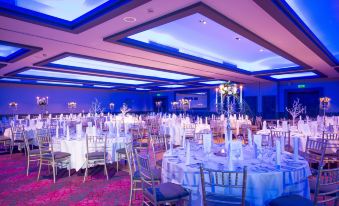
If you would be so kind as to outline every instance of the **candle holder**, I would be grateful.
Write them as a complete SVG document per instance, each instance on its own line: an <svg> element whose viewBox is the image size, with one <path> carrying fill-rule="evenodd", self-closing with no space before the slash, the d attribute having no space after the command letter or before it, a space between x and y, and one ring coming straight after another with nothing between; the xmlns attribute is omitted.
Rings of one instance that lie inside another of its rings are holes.
<svg viewBox="0 0 339 206"><path fill-rule="evenodd" d="M9 103L9 107L12 111L12 112L13 120L15 116L15 112L16 112L18 107L18 103L16 102L11 102Z"/></svg>
<svg viewBox="0 0 339 206"><path fill-rule="evenodd" d="M162 105L162 101L157 101L156 100L155 105L157 107L157 111L159 114L160 110L160 109Z"/></svg>
<svg viewBox="0 0 339 206"><path fill-rule="evenodd" d="M73 101L72 102L68 102L67 104L68 106L69 111L70 109L70 113L73 113L77 106L77 103Z"/></svg>
<svg viewBox="0 0 339 206"><path fill-rule="evenodd" d="M121 106L120 110L122 113L123 117L125 117L125 116L131 109L127 107L129 106L125 103L123 103L122 108Z"/></svg>
<svg viewBox="0 0 339 206"><path fill-rule="evenodd" d="M327 97L322 97L319 99L320 103L320 109L323 110L323 128L325 131L325 126L326 126L325 122L326 118L325 119L326 115L326 109L327 111L330 107L330 104L331 98Z"/></svg>
<svg viewBox="0 0 339 206"><path fill-rule="evenodd" d="M40 96L36 97L36 102L38 107L40 108L42 116L47 110L48 102L48 96L44 97L38 97Z"/></svg>
<svg viewBox="0 0 339 206"><path fill-rule="evenodd" d="M179 109L179 102L175 101L171 102L172 111L173 109L175 111Z"/></svg>
<svg viewBox="0 0 339 206"><path fill-rule="evenodd" d="M190 110L191 100L185 99L180 99L179 101L180 109L186 114L187 111Z"/></svg>
<svg viewBox="0 0 339 206"><path fill-rule="evenodd" d="M110 110L113 115L115 105L112 101L109 105Z"/></svg>

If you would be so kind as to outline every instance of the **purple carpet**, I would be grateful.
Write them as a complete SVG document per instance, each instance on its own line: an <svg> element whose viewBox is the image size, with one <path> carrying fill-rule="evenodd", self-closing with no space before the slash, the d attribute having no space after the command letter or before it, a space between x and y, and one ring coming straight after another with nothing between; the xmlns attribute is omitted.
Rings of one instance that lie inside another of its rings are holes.
<svg viewBox="0 0 339 206"><path fill-rule="evenodd" d="M0 155L0 206L21 205L108 205L128 205L130 186L130 179L128 173L123 171L117 172L113 165L108 165L110 179L107 181L101 166L91 168L87 181L83 184L83 175L82 171L76 172L72 170L71 177L68 177L68 171L63 169L58 170L57 182L54 185L52 175L48 173L47 167L43 168L41 179L37 182L37 165L33 162L29 176L26 176L26 158L23 154L17 153L11 156L6 154ZM133 205L141 205L141 194L137 194L137 198L133 201Z"/></svg>

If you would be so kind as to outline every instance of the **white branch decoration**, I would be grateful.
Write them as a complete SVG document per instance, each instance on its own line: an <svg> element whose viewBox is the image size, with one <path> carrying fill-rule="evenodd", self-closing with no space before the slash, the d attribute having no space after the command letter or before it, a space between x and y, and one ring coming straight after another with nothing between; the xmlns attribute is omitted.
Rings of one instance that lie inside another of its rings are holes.
<svg viewBox="0 0 339 206"><path fill-rule="evenodd" d="M104 110L104 108L102 108L101 103L97 100L99 99L95 98L95 101L92 102L91 107L89 110L90 113L94 115L92 116L94 116L99 113L102 113Z"/></svg>
<svg viewBox="0 0 339 206"><path fill-rule="evenodd" d="M286 110L292 117L293 123L292 121L294 127L295 121L295 119L299 116L304 113L306 113L306 106L303 106L299 101L299 99L295 100L294 100L292 108L287 108L286 106Z"/></svg>

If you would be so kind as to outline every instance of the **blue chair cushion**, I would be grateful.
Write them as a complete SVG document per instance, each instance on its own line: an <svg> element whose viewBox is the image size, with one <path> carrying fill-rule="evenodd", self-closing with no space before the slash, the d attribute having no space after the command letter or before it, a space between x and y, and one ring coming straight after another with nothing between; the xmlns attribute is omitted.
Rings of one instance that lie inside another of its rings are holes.
<svg viewBox="0 0 339 206"><path fill-rule="evenodd" d="M86 159L88 155L88 158L89 160L100 159L104 159L105 152L91 152L86 154ZM107 153L106 154L107 156Z"/></svg>
<svg viewBox="0 0 339 206"><path fill-rule="evenodd" d="M282 196L272 200L269 204L271 206L312 206L314 205L312 201L301 196L297 195L291 195L287 196Z"/></svg>
<svg viewBox="0 0 339 206"><path fill-rule="evenodd" d="M224 206L233 205L240 205L242 199L234 196L230 196L215 194L207 194L206 197L206 202L207 206L221 206L226 205ZM245 206L249 206L250 204L249 202L245 200Z"/></svg>
<svg viewBox="0 0 339 206"><path fill-rule="evenodd" d="M171 183L167 182L169 183L163 183L156 186L155 189L157 201L168 201L180 199L189 196L189 192L184 188L181 186L177 184ZM152 188L146 188L144 193L149 199L154 200L153 196L153 192Z"/></svg>
<svg viewBox="0 0 339 206"><path fill-rule="evenodd" d="M64 152L54 152L54 159L57 160L66 158L71 156L71 154ZM43 154L42 157L43 159L52 160L52 154L50 153L46 153L48 154Z"/></svg>

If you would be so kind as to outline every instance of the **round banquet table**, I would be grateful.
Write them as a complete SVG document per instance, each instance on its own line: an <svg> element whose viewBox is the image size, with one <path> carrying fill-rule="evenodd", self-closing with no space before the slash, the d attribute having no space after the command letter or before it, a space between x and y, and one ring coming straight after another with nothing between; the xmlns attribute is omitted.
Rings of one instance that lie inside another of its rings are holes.
<svg viewBox="0 0 339 206"><path fill-rule="evenodd" d="M250 202L252 206L260 206L267 205L269 201L282 195L287 188L284 186L283 179L283 173L286 172L293 173L295 169L304 168L305 176L310 176L311 172L307 162L300 157L297 161L293 161L293 155L289 153L285 152L282 155L281 167L278 170L275 165L275 158L276 154L273 150L265 156L259 160L254 158L254 150L247 146L243 148L244 160L233 160L233 169L240 169L247 165L248 171L247 182L246 199ZM191 205L202 205L201 184L199 167L200 163L203 163L205 167L213 169L228 170L227 157L217 156L216 157L215 152L220 151L225 145L213 145L212 151L215 151L207 156L204 153L202 147L194 143L195 144L191 144L191 156L189 165L185 165L185 149L181 148L174 149L172 154L172 156L168 150L164 155L162 166L162 181L175 183L191 190ZM301 195L310 198L310 194L308 181L305 182L296 186ZM292 177L294 175L288 175Z"/></svg>

